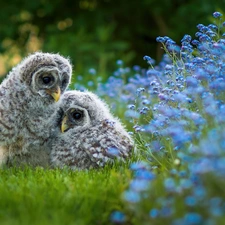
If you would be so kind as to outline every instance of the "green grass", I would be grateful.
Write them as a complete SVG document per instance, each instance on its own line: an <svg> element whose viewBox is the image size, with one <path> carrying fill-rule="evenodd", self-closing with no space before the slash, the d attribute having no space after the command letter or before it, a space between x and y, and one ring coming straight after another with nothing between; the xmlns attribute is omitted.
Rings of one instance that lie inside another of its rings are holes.
<svg viewBox="0 0 225 225"><path fill-rule="evenodd" d="M115 210L121 210L123 204L121 196L123 192L128 186L131 174L127 166L124 165L111 168L107 167L101 170L81 171L73 171L66 169L45 170L41 168L32 169L28 167L24 169L17 168L3 169L0 170L0 225L31 225L47 225L51 224L58 225L71 225L75 224L77 225L88 224L92 225L97 224L110 224L110 214Z"/></svg>

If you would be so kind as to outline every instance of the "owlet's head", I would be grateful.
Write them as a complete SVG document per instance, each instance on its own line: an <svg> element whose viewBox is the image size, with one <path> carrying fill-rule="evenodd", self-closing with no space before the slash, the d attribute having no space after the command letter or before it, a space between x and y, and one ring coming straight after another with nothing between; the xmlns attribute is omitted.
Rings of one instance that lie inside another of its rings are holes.
<svg viewBox="0 0 225 225"><path fill-rule="evenodd" d="M90 92L71 91L67 91L64 95L62 99L62 103L61 108L63 113L61 124L61 132L63 133L67 131L72 130L73 134L77 132L81 132L86 129L92 127L106 119L112 119L112 115L111 115L107 105L94 94Z"/></svg>
<svg viewBox="0 0 225 225"><path fill-rule="evenodd" d="M70 63L67 59L63 57L58 54L54 54L37 52L31 55L24 59L20 65L20 77L21 81L25 83L30 89L34 95L39 95L46 99L50 102L58 101L61 95L65 91L69 84L71 78L72 68Z"/></svg>

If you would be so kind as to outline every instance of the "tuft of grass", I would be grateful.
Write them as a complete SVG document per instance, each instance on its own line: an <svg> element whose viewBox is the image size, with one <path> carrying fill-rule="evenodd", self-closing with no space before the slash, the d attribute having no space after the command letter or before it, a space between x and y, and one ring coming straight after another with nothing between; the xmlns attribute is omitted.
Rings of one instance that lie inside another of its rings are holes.
<svg viewBox="0 0 225 225"><path fill-rule="evenodd" d="M111 168L107 167L101 170L81 171L73 171L66 169L45 170L41 168L32 169L28 167L22 169L18 168L2 169L0 171L0 225L17 225L21 224L26 225L40 225L38 224L47 225L52 224L56 225L69 224L67 225L92 224L109 224L111 213L116 210L120 210L124 207L121 199L121 195L128 186L132 174L126 165L120 166L116 165Z"/></svg>

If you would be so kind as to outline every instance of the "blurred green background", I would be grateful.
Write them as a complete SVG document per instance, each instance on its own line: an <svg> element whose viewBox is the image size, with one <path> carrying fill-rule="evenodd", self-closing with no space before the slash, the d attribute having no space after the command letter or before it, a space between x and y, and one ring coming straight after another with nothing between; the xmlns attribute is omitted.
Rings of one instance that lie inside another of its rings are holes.
<svg viewBox="0 0 225 225"><path fill-rule="evenodd" d="M179 43L184 34L189 34L193 36L197 30L196 25L199 23L208 24L213 12L218 10L222 12L225 5L225 0L134 0L130 1L124 0L56 0L52 1L44 0L37 1L25 0L9 0L0 2L0 76L4 76L9 70L25 56L29 53L39 50L50 52L57 52L65 56L70 56L74 69L76 75L88 76L88 70L94 67L103 78L111 75L111 73L115 68L115 63L117 59L121 59L125 62L127 66L138 65L146 67L146 62L143 61L143 55L149 55L159 61L163 52L159 44L155 41L156 37L165 35L170 37Z"/></svg>

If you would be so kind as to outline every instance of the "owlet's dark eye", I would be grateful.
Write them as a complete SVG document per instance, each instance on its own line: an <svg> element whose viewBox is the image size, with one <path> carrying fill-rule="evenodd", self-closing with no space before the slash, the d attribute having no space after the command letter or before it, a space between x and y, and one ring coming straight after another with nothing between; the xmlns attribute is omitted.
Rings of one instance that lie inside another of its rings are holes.
<svg viewBox="0 0 225 225"><path fill-rule="evenodd" d="M54 77L50 76L45 76L41 78L43 79L42 80L44 84L48 84L52 82L54 82Z"/></svg>
<svg viewBox="0 0 225 225"><path fill-rule="evenodd" d="M74 120L79 120L83 117L83 113L81 112L76 111L72 113L72 116Z"/></svg>

